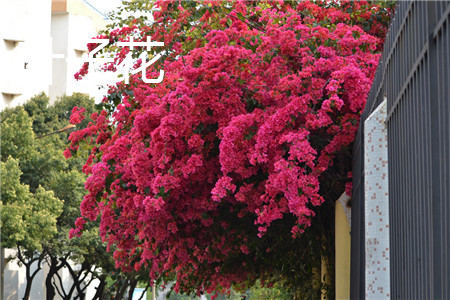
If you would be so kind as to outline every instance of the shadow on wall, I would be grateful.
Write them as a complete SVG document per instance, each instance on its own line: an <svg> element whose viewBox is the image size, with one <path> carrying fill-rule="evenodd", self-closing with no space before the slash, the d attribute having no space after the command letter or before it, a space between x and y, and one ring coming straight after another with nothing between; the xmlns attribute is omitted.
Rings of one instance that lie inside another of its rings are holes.
<svg viewBox="0 0 450 300"><path fill-rule="evenodd" d="M4 287L3 291L5 294L3 298L2 296L2 299L7 300L15 300L19 299L18 291L17 286L18 288L18 271L16 270L5 270L4 273Z"/></svg>

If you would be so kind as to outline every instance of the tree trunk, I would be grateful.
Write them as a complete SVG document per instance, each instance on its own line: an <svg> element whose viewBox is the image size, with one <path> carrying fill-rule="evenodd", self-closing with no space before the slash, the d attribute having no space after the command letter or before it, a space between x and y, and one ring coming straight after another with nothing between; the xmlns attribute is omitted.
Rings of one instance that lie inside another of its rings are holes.
<svg viewBox="0 0 450 300"><path fill-rule="evenodd" d="M115 300L119 300L123 299L123 297L125 293L128 286L128 278L124 278L126 279L122 280L122 284L119 284L117 289L116 291Z"/></svg>
<svg viewBox="0 0 450 300"><path fill-rule="evenodd" d="M103 277L99 278L100 282L99 286L96 289L96 293L93 298L92 300L102 300L103 298L103 294L105 289L106 283L106 278L105 276L101 276Z"/></svg>
<svg viewBox="0 0 450 300"><path fill-rule="evenodd" d="M137 284L137 280L136 279L132 279L131 281L130 279L130 287L128 295L128 299L131 300L132 300L134 291Z"/></svg>
<svg viewBox="0 0 450 300"><path fill-rule="evenodd" d="M61 269L62 265L63 264L58 265L58 261L56 257L50 256L49 266L50 266L49 272L48 272L45 283L46 287L46 299L48 300L52 300L55 298L56 294L52 281L53 276Z"/></svg>
<svg viewBox="0 0 450 300"><path fill-rule="evenodd" d="M143 292L142 291L140 298L139 296L138 300L142 300L144 295L150 286L150 285L151 284L147 283L146 287ZM154 285L152 285L152 300L155 299L155 294Z"/></svg>
<svg viewBox="0 0 450 300"><path fill-rule="evenodd" d="M26 276L26 286L24 295L23 300L29 300L30 295L31 291L32 283L32 279L29 275L29 272L27 267Z"/></svg>

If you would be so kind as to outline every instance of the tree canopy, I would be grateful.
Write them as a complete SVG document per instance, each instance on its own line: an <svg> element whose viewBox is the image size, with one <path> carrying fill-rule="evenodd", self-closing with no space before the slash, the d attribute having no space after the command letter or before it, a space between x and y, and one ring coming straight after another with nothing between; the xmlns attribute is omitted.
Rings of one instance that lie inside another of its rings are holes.
<svg viewBox="0 0 450 300"><path fill-rule="evenodd" d="M40 186L36 189L35 193L31 193L28 186L20 183L20 177L22 174L19 167L18 161L9 156L6 162L1 162L2 182L1 196L2 212L2 246L13 248L20 246L31 252L42 251L42 241L48 240L53 237L56 232L56 220L62 210L63 202L54 196L53 191L47 191Z"/></svg>
<svg viewBox="0 0 450 300"><path fill-rule="evenodd" d="M350 151L378 62L392 7L391 3L371 2L335 1L235 1L158 1L154 3L142 1L128 5L128 9L152 9L156 23L151 26L140 18L116 23L124 27L109 30L99 37L109 39L110 43L129 40L130 36L144 42L149 35L153 41L164 41L165 48L152 49L152 56L163 50L162 58L147 69L146 78L157 78L160 70L166 71L161 84L145 84L140 74L130 75L130 84L120 83L111 87L89 127L71 134L71 146L65 152L67 158L86 148L92 152L83 168L88 177L86 187L88 192L81 205L81 214L71 235L80 235L87 223L100 218L100 231L103 239L116 248L114 255L116 266L126 271L148 269L152 279L176 280L175 290L200 293L243 287L257 279L277 279L310 285L312 263L318 265L317 252L323 248L323 239L329 237L330 213L321 214L324 207L330 207L350 180L351 158ZM106 50L115 52L117 64L132 50L135 57L145 49L112 46ZM71 117L75 124L83 119L83 110L76 110ZM86 64L76 76L81 77L89 70ZM115 70L111 63L104 70Z"/></svg>

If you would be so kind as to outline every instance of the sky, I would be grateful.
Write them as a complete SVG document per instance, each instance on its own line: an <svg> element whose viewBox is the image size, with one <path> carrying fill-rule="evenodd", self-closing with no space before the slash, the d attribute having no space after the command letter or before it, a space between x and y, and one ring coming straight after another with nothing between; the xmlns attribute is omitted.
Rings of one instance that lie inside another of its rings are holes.
<svg viewBox="0 0 450 300"><path fill-rule="evenodd" d="M122 1L120 0L82 0L90 4L104 14L105 14L121 5Z"/></svg>

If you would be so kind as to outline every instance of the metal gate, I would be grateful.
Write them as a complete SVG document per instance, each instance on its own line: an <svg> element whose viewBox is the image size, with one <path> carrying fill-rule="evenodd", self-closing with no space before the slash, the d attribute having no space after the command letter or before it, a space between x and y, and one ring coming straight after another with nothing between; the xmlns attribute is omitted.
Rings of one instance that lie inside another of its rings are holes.
<svg viewBox="0 0 450 300"><path fill-rule="evenodd" d="M364 121L386 97L388 113L386 122L388 131L389 188L391 297L397 299L450 299L450 114L450 1L420 1L406 2L400 1L384 45L383 54L361 120L360 127L354 146L352 219L351 288L351 299L363 299L365 294L365 267L364 256L365 252L364 223L364 136L363 127Z"/></svg>

